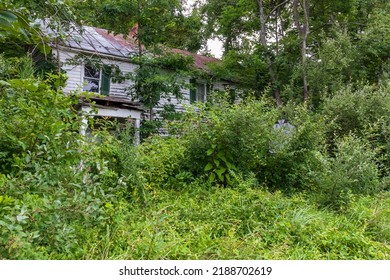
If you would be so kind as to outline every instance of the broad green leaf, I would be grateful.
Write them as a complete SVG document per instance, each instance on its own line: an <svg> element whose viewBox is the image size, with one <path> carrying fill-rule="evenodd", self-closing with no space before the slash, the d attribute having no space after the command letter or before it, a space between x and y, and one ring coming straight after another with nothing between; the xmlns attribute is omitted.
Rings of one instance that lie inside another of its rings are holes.
<svg viewBox="0 0 390 280"><path fill-rule="evenodd" d="M46 44L40 43L38 45L37 43L37 48L44 54L49 54L51 50L50 46Z"/></svg>
<svg viewBox="0 0 390 280"><path fill-rule="evenodd" d="M224 179L223 173L217 173L218 177L221 182L224 182L225 178Z"/></svg>
<svg viewBox="0 0 390 280"><path fill-rule="evenodd" d="M231 163L227 161L225 162L227 167L232 170L235 170L235 166Z"/></svg>
<svg viewBox="0 0 390 280"><path fill-rule="evenodd" d="M222 167L221 168L216 170L215 172L216 172L219 178L223 177L224 172L225 174L226 168Z"/></svg>
<svg viewBox="0 0 390 280"><path fill-rule="evenodd" d="M213 167L211 163L209 163L205 166L204 171L208 171L212 169Z"/></svg>
<svg viewBox="0 0 390 280"><path fill-rule="evenodd" d="M207 156L211 156L209 155L213 154L214 150L212 149L208 149L207 152Z"/></svg>
<svg viewBox="0 0 390 280"><path fill-rule="evenodd" d="M1 27L1 23L6 22L9 24L7 25L12 25L12 23L16 21L18 17L13 13L10 11L4 10L0 10L0 25Z"/></svg>
<svg viewBox="0 0 390 280"><path fill-rule="evenodd" d="M29 91L36 92L38 90L39 86L39 84L37 83L29 83L25 86Z"/></svg>
<svg viewBox="0 0 390 280"><path fill-rule="evenodd" d="M216 178L215 175L215 173L211 173L209 177L209 181L212 182L214 182Z"/></svg>

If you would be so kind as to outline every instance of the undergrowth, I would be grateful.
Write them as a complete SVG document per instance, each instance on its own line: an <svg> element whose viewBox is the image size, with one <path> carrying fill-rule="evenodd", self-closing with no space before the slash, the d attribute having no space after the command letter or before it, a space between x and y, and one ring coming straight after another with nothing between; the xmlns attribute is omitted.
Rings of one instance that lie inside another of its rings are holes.
<svg viewBox="0 0 390 280"><path fill-rule="evenodd" d="M136 148L132 143L134 128L128 127L115 135L108 129L114 127L102 125L85 138L78 132L83 122L78 110L79 95L65 96L61 90L62 77L51 75L44 78L36 78L28 60L21 58L19 71L8 72L9 63L0 56L0 123L0 169L0 259L390 259L390 249L389 104L388 88L365 87L354 93L349 88L324 102L322 112L314 112L304 105L289 104L278 109L266 98L258 100L247 99L235 104L215 98L212 104L203 104L165 126L171 133L170 137L151 136Z"/></svg>
<svg viewBox="0 0 390 280"><path fill-rule="evenodd" d="M315 204L300 194L288 198L280 192L272 193L262 189L250 187L244 189L216 188L206 189L197 182L180 191L174 190L158 189L154 191L146 207L133 206L121 217L118 226L110 231L107 239L98 243L93 239L88 241L88 247L93 247L93 251L83 257L91 258L130 259L390 259L390 245L388 241L390 237L390 214L389 210L390 198L388 194L382 194L372 198L354 198L348 210L342 213L317 208ZM106 251L111 252L107 256Z"/></svg>

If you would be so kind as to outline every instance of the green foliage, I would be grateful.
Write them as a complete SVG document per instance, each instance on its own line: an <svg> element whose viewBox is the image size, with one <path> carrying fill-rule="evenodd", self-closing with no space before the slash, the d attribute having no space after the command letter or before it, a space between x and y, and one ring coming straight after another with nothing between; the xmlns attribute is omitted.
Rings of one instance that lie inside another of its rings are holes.
<svg viewBox="0 0 390 280"><path fill-rule="evenodd" d="M274 129L272 135L270 144L271 154L265 158L264 167L259 171L259 176L266 185L272 189L284 190L291 192L306 190L310 190L316 188L315 179L312 172L321 170L322 166L319 157L322 153L324 141L324 132L323 119L310 113L304 106L292 106L294 111L290 112L288 108L282 114L295 127L289 130L283 129Z"/></svg>
<svg viewBox="0 0 390 280"><path fill-rule="evenodd" d="M169 103L172 96L179 100L182 96L182 89L186 87L187 85L182 75L188 74L190 65L193 61L192 58L187 58L181 55L171 53L170 51L161 55L140 55L133 57L133 61L139 65L139 66L134 73L129 73L129 78L135 83L127 89L128 94L134 99L139 99L149 111L149 120L153 122L153 108L157 107L160 103L161 99L165 99ZM176 72L171 70L177 68Z"/></svg>
<svg viewBox="0 0 390 280"><path fill-rule="evenodd" d="M18 10L11 6L8 8L3 6L3 3L0 7L0 42L2 43L12 41L18 41L23 44L27 44L34 45L38 49L45 55L49 53L51 49L47 42L46 38L37 27L30 26L30 20L27 15L26 11L24 9Z"/></svg>
<svg viewBox="0 0 390 280"><path fill-rule="evenodd" d="M287 191L295 191L309 188L313 185L311 171L321 169L321 165L318 160L318 155L321 151L324 138L322 120L309 114L305 107L295 107L289 118L294 127L288 132L282 129L275 129L274 125L279 117L280 113L270 102L265 100L258 101L249 100L242 103L232 105L222 99L209 107L201 107L199 114L194 116L189 122L183 136L187 140L186 155L186 167L195 177L207 175L209 181L226 186L232 184L231 171L238 172L243 174L254 173L261 184L265 184L272 189L281 189ZM282 113L287 117L288 113Z"/></svg>
<svg viewBox="0 0 390 280"><path fill-rule="evenodd" d="M114 32L127 35L132 28L136 25L138 26L138 33L135 37L149 49L157 44L164 44L165 46L183 49L195 52L199 50L204 40L199 30L202 26L201 17L198 11L194 10L191 14L184 12L183 2L178 0L159 0L155 1L147 0L105 0L103 1L89 0L76 3L71 5L78 9L84 21L93 26L102 27Z"/></svg>
<svg viewBox="0 0 390 280"><path fill-rule="evenodd" d="M183 144L183 140L174 138L163 138L156 136L143 143L140 149L142 168L142 173L147 182L148 186L154 188L158 186L164 186L168 188L174 188L179 187L188 179L183 169L184 153L185 146Z"/></svg>
<svg viewBox="0 0 390 280"><path fill-rule="evenodd" d="M367 24L364 32L359 35L360 41L358 45L359 55L357 58L358 65L365 66L360 69L355 71L356 79L362 79L370 81L370 83L374 84L378 83L386 77L386 72L388 72L389 54L390 50L389 46L386 42L390 39L390 20L387 15L390 10L390 4L386 2L383 6L373 10L367 20Z"/></svg>
<svg viewBox="0 0 390 280"><path fill-rule="evenodd" d="M141 122L141 126L139 130L140 132L141 141L142 140L144 140L151 136L156 135L158 135L161 128L162 128L163 124L160 120L145 120Z"/></svg>
<svg viewBox="0 0 390 280"><path fill-rule="evenodd" d="M258 20L256 12L257 8L256 1L244 0L235 1L225 0L221 1L211 0L205 3L200 9L207 19L207 23L205 27L207 36L211 36L220 35L223 39L225 53L227 53L231 50L235 50L239 49L241 45L248 38L244 35L250 35L258 26Z"/></svg>
<svg viewBox="0 0 390 280"><path fill-rule="evenodd" d="M214 75L214 79L224 79L236 82L238 88L244 91L244 93L248 92L255 91L257 96L261 96L268 85L268 72L267 65L264 59L262 51L259 48L255 53L245 49L240 51L232 50L225 54L222 62L212 63L208 65ZM245 75L241 74L245 73Z"/></svg>
<svg viewBox="0 0 390 280"><path fill-rule="evenodd" d="M78 16L81 11L77 10L76 3L80 1L69 0L65 0L61 1L57 0L49 0L44 2L40 0L6 0L2 2L7 9L18 14L23 16L29 24L34 21L38 19L43 20L44 18L51 27L56 30L63 35L65 31L69 31L70 28L74 27L74 23L79 19ZM33 29L35 32L40 29L35 25Z"/></svg>
<svg viewBox="0 0 390 280"><path fill-rule="evenodd" d="M82 184L84 173L74 173L70 168L66 169L62 166L56 169L51 166L38 166L35 173L27 173L19 179L15 178L8 179L1 192L5 192L11 195L15 201L13 207L9 209L2 218L1 254L3 258L20 259L32 259L49 258L50 254L54 258L63 258L68 254L68 258L80 254L79 250L81 242L79 231L81 223L89 227L94 227L108 218L104 214L104 204L100 189L97 184Z"/></svg>
<svg viewBox="0 0 390 280"><path fill-rule="evenodd" d="M16 36L23 36L27 41L28 37L25 29L28 29L29 27L27 20L21 15L19 14L2 8L1 10L0 8L0 38L4 39L3 38L11 35Z"/></svg>
<svg viewBox="0 0 390 280"><path fill-rule="evenodd" d="M363 86L359 89L354 91L349 87L339 92L332 98L326 99L324 103L324 114L329 124L327 135L331 150L334 146L335 138L343 138L351 133L369 140L370 147L378 153L377 160L381 165L383 175L388 173L390 167L389 163L390 117L390 103L389 88L387 84L379 87L369 86Z"/></svg>
<svg viewBox="0 0 390 280"><path fill-rule="evenodd" d="M388 96L387 89L378 89L377 87L363 86L358 90L354 91L349 87L339 92L332 98L327 99L324 105L324 113L329 116L330 119L335 121L334 128L334 133L339 136L347 135L351 132L356 133L361 136L364 130L369 123L374 123L383 117L387 117L389 110Z"/></svg>
<svg viewBox="0 0 390 280"><path fill-rule="evenodd" d="M388 32L389 20L388 16L390 5L385 1L305 1L310 12L307 19L309 30L307 38L295 27L303 25L303 2L274 1L260 0L256 1L242 0L238 1L222 0L210 0L201 5L201 10L206 17L205 36L222 40L224 49L223 68L216 68L217 74L225 74L227 78L233 77L236 82L245 88L260 92L269 85L276 98L279 92L284 102L302 100L303 76L306 76L310 101L315 107L319 107L325 94L333 93L347 84L358 84L363 80L375 85L386 79L389 67ZM294 17L294 3L297 4L297 17ZM302 24L293 23L298 19ZM307 46L302 46L303 40Z"/></svg>
<svg viewBox="0 0 390 280"><path fill-rule="evenodd" d="M335 259L339 260L352 259L389 259L388 233L389 214L387 208L389 201L389 196L368 197L354 200L347 213L341 214L323 210L318 210L312 202L299 195L287 198L280 192L272 193L256 188L247 187L239 190L228 188L207 188L203 182L195 181L185 189L178 190L154 189L146 207L133 207L123 216L122 221L115 230L111 232L110 239L113 245L109 248L111 258L120 259L252 259ZM94 257L98 257L97 252L101 252L104 244L98 243Z"/></svg>
<svg viewBox="0 0 390 280"><path fill-rule="evenodd" d="M380 184L379 171L375 162L376 156L376 152L366 143L354 136L348 136L337 141L334 157L327 159L323 159L323 169L316 174L316 178L320 181L321 193L318 197L320 199L320 203L340 209L345 209L353 198L353 194L364 195L372 195L380 192Z"/></svg>
<svg viewBox="0 0 390 280"><path fill-rule="evenodd" d="M143 182L138 170L138 161L128 134L121 133L121 143L103 127L88 138L82 137L79 132L81 120L75 108L78 103L78 97L65 96L58 88L61 81L57 76L51 75L45 80L34 78L30 60L21 62L24 67L17 70L16 63L12 66L1 60L1 79L0 119L3 124L0 130L0 252L1 258L12 259L82 259L85 255L84 240L93 234L97 236L105 235L108 228L115 227L114 209L127 200L143 200ZM7 69L13 70L8 74Z"/></svg>
<svg viewBox="0 0 390 280"><path fill-rule="evenodd" d="M308 68L308 78L312 95L311 101L317 106L321 103L324 96L334 94L350 82L354 71L354 61L358 54L355 47L348 34L342 33L336 29L333 36L324 38L322 42L321 46L318 50L318 61L310 61Z"/></svg>
<svg viewBox="0 0 390 280"><path fill-rule="evenodd" d="M230 179L229 170L238 170L242 172L253 170L262 165L262 160L269 150L269 138L277 112L268 101L264 100L256 102L252 100L246 104L236 104L230 105L226 100L221 100L210 108L205 107L200 109L199 115L195 115L194 119L190 119L184 135L188 142L188 146L186 151L187 167L195 176L200 176L207 173L210 181L225 185L229 184Z"/></svg>
<svg viewBox="0 0 390 280"><path fill-rule="evenodd" d="M2 152L0 156L1 167L1 171L7 173L12 173L21 170L33 168L36 160L45 160L49 161L62 160L69 160L69 165L73 162L72 155L77 152L76 145L78 138L74 131L78 131L78 123L76 113L70 109L74 101L72 98L65 97L62 93L52 89L51 83L55 84L58 78L53 75L49 77L47 81L42 81L26 76L31 76L31 66L26 67L21 69L16 76L26 77L22 79L12 79L4 81L0 89L1 98L0 103L1 108L0 115L1 122L4 124L0 130L0 143ZM67 146L57 145L59 137Z"/></svg>

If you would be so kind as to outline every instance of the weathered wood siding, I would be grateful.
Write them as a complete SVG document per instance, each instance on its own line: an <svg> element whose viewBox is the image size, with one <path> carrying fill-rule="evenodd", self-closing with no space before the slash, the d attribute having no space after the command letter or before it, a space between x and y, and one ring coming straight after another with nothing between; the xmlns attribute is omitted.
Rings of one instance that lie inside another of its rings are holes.
<svg viewBox="0 0 390 280"><path fill-rule="evenodd" d="M67 72L68 78L67 83L63 91L68 94L73 91L82 91L84 82L84 69L83 65L70 65L68 60L74 58L77 54L77 52L66 50L60 50L60 59L63 64L63 69ZM111 81L110 88L110 96L117 97L128 97L126 90L132 83L129 79L121 83L115 83ZM124 74L125 73L134 72L137 66L129 62L121 61L108 58L102 58L102 62L105 64L116 64Z"/></svg>
<svg viewBox="0 0 390 280"><path fill-rule="evenodd" d="M66 85L63 90L67 94L68 94L74 91L82 91L84 83L84 69L83 65L70 65L67 60L74 58L78 53L77 51L66 48L59 50L60 60L63 64L63 69L67 72L68 78ZM190 104L190 92L189 88L182 88L182 98L178 100L173 95L169 98L161 98L159 106L154 110L157 112L161 111L165 104L174 104L176 111L181 112L185 110L185 106ZM126 91L134 82L127 80L121 83L115 83L111 81L109 95L113 97L130 98ZM120 59L105 57L101 59L104 64L116 64L123 73L130 73L136 71L137 65L127 62L124 58ZM226 82L219 81L213 84L213 90L224 90ZM185 78L185 82L189 84L191 78Z"/></svg>

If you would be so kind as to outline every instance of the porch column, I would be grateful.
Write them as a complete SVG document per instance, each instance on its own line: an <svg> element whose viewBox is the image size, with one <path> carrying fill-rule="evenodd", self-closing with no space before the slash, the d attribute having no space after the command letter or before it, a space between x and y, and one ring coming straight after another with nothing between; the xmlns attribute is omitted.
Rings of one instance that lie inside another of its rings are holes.
<svg viewBox="0 0 390 280"><path fill-rule="evenodd" d="M135 145L139 145L140 143L140 119L136 118L135 121L135 130L136 128L135 137Z"/></svg>

